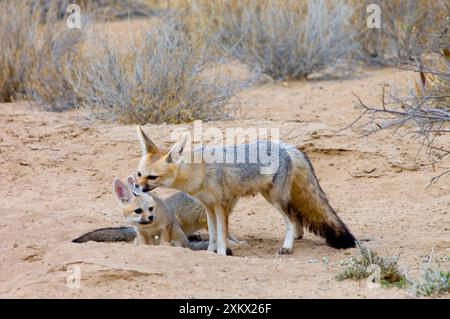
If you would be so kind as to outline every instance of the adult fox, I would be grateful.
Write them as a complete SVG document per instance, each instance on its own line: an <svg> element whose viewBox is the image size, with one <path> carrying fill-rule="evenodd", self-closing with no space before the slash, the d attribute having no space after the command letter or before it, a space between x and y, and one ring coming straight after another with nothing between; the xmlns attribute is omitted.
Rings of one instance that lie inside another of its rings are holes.
<svg viewBox="0 0 450 319"><path fill-rule="evenodd" d="M137 125L137 130L142 152L142 157L139 164L135 186L146 192L160 186L176 189L191 195L206 207L209 238L208 251L217 251L218 254L225 255L227 250L228 218L239 198L259 193L283 215L287 230L283 244L279 251L280 254L292 254L293 241L303 237L303 227L326 239L327 245L340 249L355 247L355 238L330 205L316 177L312 166L306 155L293 146L280 142L257 141L249 144L220 147L200 147L193 150L194 156L185 151L188 134L184 134L169 150L160 149ZM204 154L222 154L226 161L206 160ZM263 149L270 158L263 159ZM191 158L201 158L196 162L190 162ZM236 155L229 160L228 154Z"/></svg>

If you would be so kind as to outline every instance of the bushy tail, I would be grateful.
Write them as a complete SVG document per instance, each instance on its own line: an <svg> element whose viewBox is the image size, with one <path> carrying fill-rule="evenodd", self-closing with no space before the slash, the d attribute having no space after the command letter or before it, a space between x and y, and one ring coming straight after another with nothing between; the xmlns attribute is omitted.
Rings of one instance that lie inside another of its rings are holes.
<svg viewBox="0 0 450 319"><path fill-rule="evenodd" d="M79 237L73 240L72 242L77 243L84 243L89 241L102 242L130 242L134 240L136 236L135 228L131 227L113 227L111 228L103 228L94 230Z"/></svg>
<svg viewBox="0 0 450 319"><path fill-rule="evenodd" d="M326 196L320 186L311 164L306 155L294 148L290 148L288 151L293 161L293 171L290 196L289 211L292 217L296 219L299 224L304 226L310 231L326 239L327 244L332 247L339 249L343 249L355 247L356 240L347 227L338 216L330 205Z"/></svg>

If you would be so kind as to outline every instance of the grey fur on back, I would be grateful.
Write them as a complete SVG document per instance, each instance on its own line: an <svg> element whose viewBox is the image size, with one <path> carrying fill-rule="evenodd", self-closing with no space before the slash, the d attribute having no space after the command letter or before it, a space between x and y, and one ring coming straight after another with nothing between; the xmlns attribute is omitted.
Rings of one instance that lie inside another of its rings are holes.
<svg viewBox="0 0 450 319"><path fill-rule="evenodd" d="M203 205L198 202L192 197L185 193L181 192L177 192L166 199L164 202L168 210L172 212L176 215L181 215L186 211L190 212L194 212L199 215L203 213L204 209Z"/></svg>
<svg viewBox="0 0 450 319"><path fill-rule="evenodd" d="M186 235L190 235L202 229L200 219L206 218L205 207L194 198L185 193L181 192L178 192L173 195L169 197L164 201L168 209L174 213L179 218L189 222L182 223L181 226Z"/></svg>
<svg viewBox="0 0 450 319"><path fill-rule="evenodd" d="M262 186L275 187L286 190L287 185L289 178L289 174L292 173L292 160L289 154L289 145L279 142L257 141L252 143L232 146L218 147L205 147L196 149L195 152L203 151L210 154L214 152L222 152L223 159L227 160L226 153L231 154L232 161L223 163L207 162L205 164L207 177L206 182L212 185L220 185L222 190L241 190L245 189L250 194L258 194ZM230 193L231 198L237 194Z"/></svg>

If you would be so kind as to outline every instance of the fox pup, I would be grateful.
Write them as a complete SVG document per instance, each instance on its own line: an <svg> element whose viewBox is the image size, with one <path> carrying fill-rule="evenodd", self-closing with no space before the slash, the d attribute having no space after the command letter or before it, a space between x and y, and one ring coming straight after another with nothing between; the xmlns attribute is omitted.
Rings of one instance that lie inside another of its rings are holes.
<svg viewBox="0 0 450 319"><path fill-rule="evenodd" d="M171 215L175 215L176 220L187 237L189 241L205 241L202 237L196 234L199 230L207 229L206 212L204 206L188 195L182 192L178 192L163 200L165 206ZM134 227L109 227L94 230L79 237L72 241L76 243L82 243L90 241L103 242L120 242L118 241L131 242L136 240L137 235ZM232 244L241 244L246 242L237 239L230 235L228 241ZM133 185L128 185L128 189L133 193ZM123 188L123 183L118 180L117 184ZM115 187L114 192L116 199L118 197ZM123 208L123 202L118 199L121 207ZM128 183L134 183L131 178ZM136 194L141 192L134 190ZM144 196L150 196L145 193Z"/></svg>
<svg viewBox="0 0 450 319"><path fill-rule="evenodd" d="M200 147L193 150L194 158L200 158L200 162L191 162L186 159L193 155L185 151L188 134L184 134L169 150L160 149L138 126L137 130L142 152L142 156L138 168L136 186L145 193L156 187L165 187L177 189L194 197L206 207L209 238L208 251L215 251L222 256L226 254L228 230L228 218L239 198L259 193L282 214L286 225L286 235L282 246L279 251L280 254L291 254L294 240L302 238L304 227L325 239L330 246L336 248L346 248L355 247L355 238L330 205L316 177L312 166L306 155L293 146L280 142L257 141L249 144L221 147ZM224 155L228 161L206 161L204 153ZM261 154L266 154L269 158L263 161ZM244 155L245 162L240 161L237 157ZM235 155L232 159L227 158L229 154ZM257 159L251 162L250 158Z"/></svg>
<svg viewBox="0 0 450 319"><path fill-rule="evenodd" d="M196 250L207 249L208 241L190 242L177 220L173 211L169 210L163 201L153 194L141 192L133 188L134 184L134 179L130 176L128 179L128 187L117 178L114 181L113 188L117 199L122 207L122 211L126 221L134 227L136 231L136 242L140 244L155 245L155 237L158 236L161 245L165 245L172 244Z"/></svg>

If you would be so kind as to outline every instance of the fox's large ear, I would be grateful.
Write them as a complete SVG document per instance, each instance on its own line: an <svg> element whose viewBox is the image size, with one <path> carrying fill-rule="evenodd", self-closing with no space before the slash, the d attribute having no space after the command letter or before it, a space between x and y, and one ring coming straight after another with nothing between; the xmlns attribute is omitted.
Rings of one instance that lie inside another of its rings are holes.
<svg viewBox="0 0 450 319"><path fill-rule="evenodd" d="M114 180L113 187L114 194L115 194L117 199L120 203L124 204L128 202L132 199L133 195L127 186L116 177Z"/></svg>
<svg viewBox="0 0 450 319"><path fill-rule="evenodd" d="M134 187L135 181L134 177L130 175L130 176L127 177L127 182L129 188L131 186Z"/></svg>
<svg viewBox="0 0 450 319"><path fill-rule="evenodd" d="M137 131L142 153L142 155L145 155L149 153L157 153L159 149L143 131L140 126L136 126Z"/></svg>
<svg viewBox="0 0 450 319"><path fill-rule="evenodd" d="M168 153L167 162L177 163L181 162L183 152L185 148L187 140L188 140L189 134L187 131L172 147L169 151Z"/></svg>
<svg viewBox="0 0 450 319"><path fill-rule="evenodd" d="M128 188L132 193L135 196L139 196L141 193L141 191L135 187L135 178L131 175L127 177L127 184Z"/></svg>

